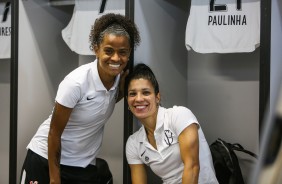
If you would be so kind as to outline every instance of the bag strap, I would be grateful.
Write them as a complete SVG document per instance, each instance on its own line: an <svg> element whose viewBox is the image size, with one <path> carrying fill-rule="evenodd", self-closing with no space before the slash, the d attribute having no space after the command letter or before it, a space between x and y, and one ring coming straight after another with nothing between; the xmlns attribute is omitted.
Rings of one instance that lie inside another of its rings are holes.
<svg viewBox="0 0 282 184"><path fill-rule="evenodd" d="M237 143L233 143L233 144L225 142L225 141L219 138L217 139L225 143L226 144L227 144L234 150L246 153L257 159L258 159L258 156L254 153L250 151L245 149L241 144Z"/></svg>
<svg viewBox="0 0 282 184"><path fill-rule="evenodd" d="M234 149L234 150L246 153L257 159L258 159L258 156L254 153L250 151L245 149L244 147L237 143L233 144L232 145L232 149Z"/></svg>

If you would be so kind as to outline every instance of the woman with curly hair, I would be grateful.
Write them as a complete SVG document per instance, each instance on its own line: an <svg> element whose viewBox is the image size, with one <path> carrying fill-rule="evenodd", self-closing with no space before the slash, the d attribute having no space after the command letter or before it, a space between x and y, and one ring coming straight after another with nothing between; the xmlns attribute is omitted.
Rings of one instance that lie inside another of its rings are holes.
<svg viewBox="0 0 282 184"><path fill-rule="evenodd" d="M119 101L123 97L124 79L128 72L123 72L128 62L131 50L140 44L140 38L138 30L135 24L127 18L122 15L110 13L102 16L96 20L91 30L90 37L91 48L95 53L96 57L95 61L81 66L69 73L60 84L58 89L52 114L42 123L27 147L28 151L23 165L20 183L58 184L62 183L69 184L92 184L99 183L97 176L96 158L101 147L104 129L104 125L111 115L114 109L115 103Z"/></svg>

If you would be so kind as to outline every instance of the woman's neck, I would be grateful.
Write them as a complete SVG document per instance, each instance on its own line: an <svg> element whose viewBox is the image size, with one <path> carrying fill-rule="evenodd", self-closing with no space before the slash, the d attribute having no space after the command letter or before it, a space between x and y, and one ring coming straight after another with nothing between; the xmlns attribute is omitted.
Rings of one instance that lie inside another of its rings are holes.
<svg viewBox="0 0 282 184"><path fill-rule="evenodd" d="M98 67L98 73L101 80L104 86L107 90L110 90L114 84L115 82L115 78L117 77L109 76L101 70L101 72Z"/></svg>
<svg viewBox="0 0 282 184"><path fill-rule="evenodd" d="M157 146L154 134L155 129L156 125L156 124L155 122L154 126L145 126L145 129L148 141L156 150L158 149Z"/></svg>
<svg viewBox="0 0 282 184"><path fill-rule="evenodd" d="M139 119L144 126L147 134L150 133L148 134L153 134L154 136L154 132L156 127L157 122L158 108L157 108L154 114L148 117L143 119Z"/></svg>
<svg viewBox="0 0 282 184"><path fill-rule="evenodd" d="M105 80L101 79L104 86L108 91L111 89L115 82L115 79L111 80Z"/></svg>
<svg viewBox="0 0 282 184"><path fill-rule="evenodd" d="M141 122L144 126L148 140L151 145L157 150L157 147L154 135L154 130L155 132L157 121L157 113L155 113L155 115L142 120L141 121Z"/></svg>

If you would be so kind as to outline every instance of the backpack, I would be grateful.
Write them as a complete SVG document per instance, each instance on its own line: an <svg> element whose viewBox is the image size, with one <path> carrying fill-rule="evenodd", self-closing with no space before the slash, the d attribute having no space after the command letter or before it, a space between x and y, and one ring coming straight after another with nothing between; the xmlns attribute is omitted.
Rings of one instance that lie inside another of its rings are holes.
<svg viewBox="0 0 282 184"><path fill-rule="evenodd" d="M113 184L113 179L112 174L108 165L107 161L101 158L96 158L96 163L98 178L98 183L101 184Z"/></svg>
<svg viewBox="0 0 282 184"><path fill-rule="evenodd" d="M225 142L225 141L219 138L217 140L210 145L210 150L212 155L216 176L219 183L220 184L244 184L244 180L236 153L234 151L238 151L246 153L250 155L255 158L257 158L257 155L252 152L245 149L240 144L236 143L233 144Z"/></svg>

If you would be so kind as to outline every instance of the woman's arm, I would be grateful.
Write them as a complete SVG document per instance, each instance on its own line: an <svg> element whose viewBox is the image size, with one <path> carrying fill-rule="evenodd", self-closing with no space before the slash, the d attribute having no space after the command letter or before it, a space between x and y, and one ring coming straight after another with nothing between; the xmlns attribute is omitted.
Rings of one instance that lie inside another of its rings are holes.
<svg viewBox="0 0 282 184"><path fill-rule="evenodd" d="M195 122L184 129L178 137L179 141L181 157L184 164L184 169L182 179L182 184L197 184L198 182L199 172L200 168L199 163L199 145L198 130L198 126Z"/></svg>
<svg viewBox="0 0 282 184"><path fill-rule="evenodd" d="M61 136L67 123L69 118L72 111L72 108L68 108L64 106L63 106L56 102L55 105L53 112L50 128L48 138L48 160L49 166L50 184L60 184L60 179L61 181L60 174L60 167L61 147Z"/></svg>
<svg viewBox="0 0 282 184"><path fill-rule="evenodd" d="M132 184L147 184L147 177L146 170L144 164L130 164L131 176Z"/></svg>

